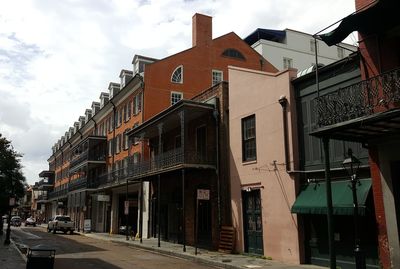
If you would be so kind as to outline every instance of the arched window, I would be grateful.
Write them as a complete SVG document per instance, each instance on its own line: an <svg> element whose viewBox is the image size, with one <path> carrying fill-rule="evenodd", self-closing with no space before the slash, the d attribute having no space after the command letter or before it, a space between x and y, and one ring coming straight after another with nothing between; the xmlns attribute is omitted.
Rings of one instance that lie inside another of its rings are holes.
<svg viewBox="0 0 400 269"><path fill-rule="evenodd" d="M233 58L242 60L246 60L242 53L239 51L235 49L231 48L227 49L221 54L224 56Z"/></svg>
<svg viewBox="0 0 400 269"><path fill-rule="evenodd" d="M173 72L171 78L171 82L178 83L183 83L183 66L181 65L177 67Z"/></svg>

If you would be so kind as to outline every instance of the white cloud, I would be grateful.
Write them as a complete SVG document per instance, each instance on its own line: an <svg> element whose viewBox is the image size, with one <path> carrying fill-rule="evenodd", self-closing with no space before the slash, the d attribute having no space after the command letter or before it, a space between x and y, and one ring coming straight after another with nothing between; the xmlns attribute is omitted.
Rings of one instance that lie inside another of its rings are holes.
<svg viewBox="0 0 400 269"><path fill-rule="evenodd" d="M304 1L276 0L256 0L245 2L237 0L195 0L191 1L175 0L143 0L139 1L123 0L65 0L61 1L45 0L0 1L0 94L0 131L13 141L16 148L24 154L24 171L31 184L41 169L46 169L51 146L76 121L107 86L110 81L117 81L120 69L131 69L131 60L135 53L157 58L161 58L191 47L192 16L197 12L213 16L213 37L233 31L241 37L245 37L257 28L283 29L288 28L310 33L314 33L354 11L354 1L343 0L331 1L308 0Z"/></svg>

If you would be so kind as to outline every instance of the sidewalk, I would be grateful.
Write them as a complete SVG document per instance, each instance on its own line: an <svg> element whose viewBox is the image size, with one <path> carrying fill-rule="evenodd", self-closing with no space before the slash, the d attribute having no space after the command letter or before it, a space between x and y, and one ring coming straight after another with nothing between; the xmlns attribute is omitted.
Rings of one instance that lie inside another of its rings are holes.
<svg viewBox="0 0 400 269"><path fill-rule="evenodd" d="M26 263L21 256L13 242L9 243L11 244L7 246L4 245L5 235L6 237L5 229L2 231L4 231L3 235L0 235L0 267L3 269L21 269L26 268ZM4 228L6 227L5 225Z"/></svg>
<svg viewBox="0 0 400 269"><path fill-rule="evenodd" d="M268 260L257 257L235 254L226 254L218 252L201 249L198 249L198 253L196 256L194 247L186 246L186 252L183 252L183 245L161 241L160 247L157 246L158 242L157 238L143 239L143 244L137 239L133 241L130 238L128 242L125 236L121 235L112 235L105 233L78 233L84 236L102 240L120 243L139 248L167 255L190 260L201 263L224 268L231 269L257 268L262 269L321 269L326 268L312 265L296 265L280 263L280 262L272 260Z"/></svg>

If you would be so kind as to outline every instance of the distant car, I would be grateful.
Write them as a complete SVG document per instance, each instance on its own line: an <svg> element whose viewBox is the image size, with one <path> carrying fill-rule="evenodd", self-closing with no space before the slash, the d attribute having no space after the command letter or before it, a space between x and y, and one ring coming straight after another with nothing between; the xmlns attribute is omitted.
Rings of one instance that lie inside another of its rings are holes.
<svg viewBox="0 0 400 269"><path fill-rule="evenodd" d="M19 216L13 216L11 219L11 223L9 223L13 226L17 227L21 226L21 217Z"/></svg>
<svg viewBox="0 0 400 269"><path fill-rule="evenodd" d="M50 232L56 233L57 231L61 231L65 233L70 232L70 234L73 234L75 225L73 221L72 222L69 216L59 215L58 215L48 221L48 224L47 231Z"/></svg>
<svg viewBox="0 0 400 269"><path fill-rule="evenodd" d="M36 220L34 218L30 217L28 218L27 218L25 222L25 226L31 226L36 227Z"/></svg>

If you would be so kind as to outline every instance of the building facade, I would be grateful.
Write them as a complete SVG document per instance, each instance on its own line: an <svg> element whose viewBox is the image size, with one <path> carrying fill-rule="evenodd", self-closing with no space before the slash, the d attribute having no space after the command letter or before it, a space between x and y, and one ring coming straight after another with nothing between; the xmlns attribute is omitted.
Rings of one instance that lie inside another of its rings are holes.
<svg viewBox="0 0 400 269"><path fill-rule="evenodd" d="M236 251L259 255L290 263L300 263L300 254L298 236L298 224L297 220L290 210L290 206L294 202L296 193L296 175L293 171L298 170L295 111L295 102L290 80L296 76L296 70L288 70L277 73L268 73L254 70L230 67L229 72L229 117L231 198L233 226L236 230Z"/></svg>
<svg viewBox="0 0 400 269"><path fill-rule="evenodd" d="M317 50L318 56L318 64L322 65L326 65L345 58L350 55L352 51L356 51L358 47L343 43L339 43L340 47L330 47L320 40L315 40L313 36L309 34L290 29L278 30L263 29L259 28L244 39L247 43L279 70L283 70L289 68L293 68L297 69L299 73L304 70L308 69L316 64L315 54L315 50Z"/></svg>

